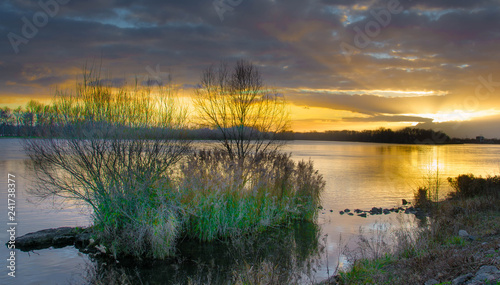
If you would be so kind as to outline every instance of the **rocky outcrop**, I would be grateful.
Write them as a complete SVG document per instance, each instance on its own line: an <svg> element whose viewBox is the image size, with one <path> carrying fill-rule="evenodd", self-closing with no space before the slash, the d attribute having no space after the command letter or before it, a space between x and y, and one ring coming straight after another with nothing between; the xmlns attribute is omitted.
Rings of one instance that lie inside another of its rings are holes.
<svg viewBox="0 0 500 285"><path fill-rule="evenodd" d="M89 228L60 227L60 228L47 229L27 234L16 238L16 248L22 251L28 251L48 248L50 247L54 247L58 248L68 246L74 246L80 249L88 247L91 239L91 232Z"/></svg>
<svg viewBox="0 0 500 285"><path fill-rule="evenodd" d="M398 213L402 212L406 214L413 214L418 218L422 218L429 215L421 209L416 207L410 206L410 202L404 200L405 203L404 206L389 208L374 207L370 210L365 210L355 209L354 212L360 217L365 217L365 218L369 215L373 216L376 215L383 215L381 214L387 215L391 213ZM350 209L346 209L338 212L341 215L347 214L353 217L353 214Z"/></svg>

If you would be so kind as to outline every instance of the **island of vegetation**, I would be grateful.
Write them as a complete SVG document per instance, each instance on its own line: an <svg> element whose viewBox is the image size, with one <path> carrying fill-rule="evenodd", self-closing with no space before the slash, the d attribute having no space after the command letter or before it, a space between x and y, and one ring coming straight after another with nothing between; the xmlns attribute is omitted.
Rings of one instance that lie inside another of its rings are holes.
<svg viewBox="0 0 500 285"><path fill-rule="evenodd" d="M325 183L321 175L314 169L312 161L293 162L289 154L279 152L283 142L278 135L287 130L289 123L284 97L265 87L258 71L253 64L240 60L231 68L225 64L205 70L194 101L199 115L198 124L218 131L217 143L207 149L196 146L185 136L188 122L185 110L175 98L175 90L169 85L151 84L114 88L101 78L99 69L92 67L84 69L83 78L74 91L58 92L51 106L43 106L43 112L36 111L34 102L27 105L34 110L28 113L35 122L27 127L28 135L35 135L24 140L24 148L29 157L29 165L36 178L31 194L42 199L58 195L75 203L81 202L92 209L93 224L91 228L92 237L108 255L118 258L128 257L162 259L175 255L178 240L188 238L204 242L239 237L299 221L315 222L321 195ZM51 114L34 118L33 114Z"/></svg>

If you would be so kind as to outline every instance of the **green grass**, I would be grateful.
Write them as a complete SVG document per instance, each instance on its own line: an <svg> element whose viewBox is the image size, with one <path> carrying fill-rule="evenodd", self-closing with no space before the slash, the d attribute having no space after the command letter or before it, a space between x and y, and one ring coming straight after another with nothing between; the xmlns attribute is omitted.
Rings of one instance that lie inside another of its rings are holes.
<svg viewBox="0 0 500 285"><path fill-rule="evenodd" d="M340 272L339 275L342 284L378 284L376 276L380 275L385 273L384 268L385 266L393 263L394 261L392 256L387 253L384 257L376 259L362 259L355 262L349 271L344 272Z"/></svg>
<svg viewBox="0 0 500 285"><path fill-rule="evenodd" d="M444 240L443 244L446 245L450 245L465 246L471 243L469 242L463 238L458 236L452 236Z"/></svg>

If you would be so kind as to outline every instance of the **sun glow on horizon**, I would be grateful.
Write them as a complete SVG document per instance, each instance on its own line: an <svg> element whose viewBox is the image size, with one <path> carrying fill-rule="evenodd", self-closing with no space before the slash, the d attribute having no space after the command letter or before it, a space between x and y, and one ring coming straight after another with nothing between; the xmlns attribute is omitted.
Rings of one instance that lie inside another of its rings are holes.
<svg viewBox="0 0 500 285"><path fill-rule="evenodd" d="M484 117L492 116L500 114L500 111L491 109L493 110L486 110L471 112L460 110L456 110L449 112L440 112L432 114L403 114L409 116L417 116L425 118L433 119L433 123L439 123L455 121L459 122L468 121Z"/></svg>

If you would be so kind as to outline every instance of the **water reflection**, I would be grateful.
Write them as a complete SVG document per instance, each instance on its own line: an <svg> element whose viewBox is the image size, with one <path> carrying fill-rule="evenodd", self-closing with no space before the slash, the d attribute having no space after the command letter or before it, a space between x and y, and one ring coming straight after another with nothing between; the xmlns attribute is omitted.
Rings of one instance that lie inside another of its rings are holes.
<svg viewBox="0 0 500 285"><path fill-rule="evenodd" d="M134 284L259 284L286 284L311 283L314 273L321 266L319 260L324 247L320 242L320 229L316 224L303 222L286 227L275 229L256 235L251 235L235 240L210 243L201 243L190 240L183 241L179 246L179 253L175 259L151 262L123 261L117 264L112 262L96 261L93 265L89 264L87 277L92 284L120 284L124 282Z"/></svg>
<svg viewBox="0 0 500 285"><path fill-rule="evenodd" d="M458 145L426 146L297 141L289 144L285 150L291 152L293 160L312 159L316 168L324 175L327 185L322 200L324 210L319 213L318 225L300 224L290 229L279 229L239 242L221 242L210 244L201 244L191 241L184 241L180 244L177 258L148 264L139 264L123 262L117 264L89 261L86 255L80 256L75 248L41 250L30 254L17 251L20 272L16 280L8 279L5 273L0 276L0 284L67 284L69 280L74 280L73 284L89 284L93 279L107 284L122 284L128 279L135 284L169 284L201 283L210 280L215 284L228 284L239 280L277 278L283 284L289 284L301 277L300 283L307 283L310 278L320 281L331 275L338 263L347 263L342 257L341 233L343 242L357 236L361 227L368 229L383 219L392 219L395 226L407 224L398 222L395 214L363 218L339 215L338 211L347 208L370 209L374 207L392 207L401 203L401 199L413 200L413 191L425 182L428 175L438 169L440 178L454 177L466 173L477 175L494 175L500 173L500 145ZM52 202L36 205L26 202L29 197L26 191L31 174L25 172L23 160L26 158L17 139L0 139L0 184L5 185L8 172L19 176L17 206L19 221L18 235L48 228L67 226L85 226L91 223L89 215L73 205L64 205L64 210L54 210ZM0 239L6 241L8 237L5 226L0 233ZM0 256L8 256L7 247L0 247ZM6 199L6 187L1 187L1 198ZM444 196L448 185L444 180L441 190ZM2 216L7 217L6 207L2 207Z"/></svg>

